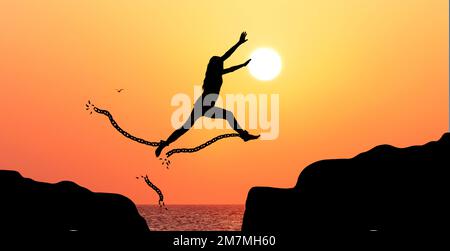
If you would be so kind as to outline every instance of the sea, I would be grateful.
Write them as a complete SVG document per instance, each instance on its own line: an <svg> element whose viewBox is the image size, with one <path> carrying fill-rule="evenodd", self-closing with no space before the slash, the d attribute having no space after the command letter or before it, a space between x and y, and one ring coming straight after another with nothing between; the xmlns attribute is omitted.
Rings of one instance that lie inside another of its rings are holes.
<svg viewBox="0 0 450 251"><path fill-rule="evenodd" d="M240 231L241 229L244 210L245 206L243 205L167 205L167 211L164 207L160 207L157 205L137 205L138 211L145 219L151 231Z"/></svg>

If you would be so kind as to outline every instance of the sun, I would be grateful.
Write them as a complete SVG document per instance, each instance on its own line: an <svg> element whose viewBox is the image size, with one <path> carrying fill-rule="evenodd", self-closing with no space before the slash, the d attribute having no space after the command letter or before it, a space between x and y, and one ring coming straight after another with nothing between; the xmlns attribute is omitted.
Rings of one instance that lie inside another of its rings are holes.
<svg viewBox="0 0 450 251"><path fill-rule="evenodd" d="M252 76L259 80L264 81L268 81L273 79L279 75L282 66L281 59L278 53L274 50L270 48L259 48L252 52L250 57L251 61L248 67L250 72Z"/></svg>

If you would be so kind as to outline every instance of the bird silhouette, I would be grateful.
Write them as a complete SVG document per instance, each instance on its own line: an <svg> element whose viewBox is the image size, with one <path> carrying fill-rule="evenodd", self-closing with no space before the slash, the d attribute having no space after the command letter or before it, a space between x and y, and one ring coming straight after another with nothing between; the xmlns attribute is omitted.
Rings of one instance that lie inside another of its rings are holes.
<svg viewBox="0 0 450 251"><path fill-rule="evenodd" d="M124 90L125 89L116 89L116 91L120 93L120 92Z"/></svg>

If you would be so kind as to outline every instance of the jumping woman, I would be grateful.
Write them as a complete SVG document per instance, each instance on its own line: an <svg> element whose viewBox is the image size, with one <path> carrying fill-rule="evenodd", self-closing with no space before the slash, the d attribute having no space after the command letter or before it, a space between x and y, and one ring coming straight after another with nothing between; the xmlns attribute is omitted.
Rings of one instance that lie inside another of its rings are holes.
<svg viewBox="0 0 450 251"><path fill-rule="evenodd" d="M252 140L259 138L259 135L250 135L247 131L242 129L237 122L232 112L222 108L216 107L215 103L218 97L223 82L222 75L232 72L243 67L247 66L251 59L247 60L245 63L225 69L223 67L224 61L230 57L238 47L247 41L246 36L246 32L243 32L240 36L239 41L233 46L222 56L214 56L209 60L202 88L204 89L202 94L195 103L194 107L189 117L182 127L176 130L168 137L166 141L161 140L159 145L155 151L156 156L159 156L163 148L175 141L190 129L198 118L204 116L212 118L219 118L226 119L229 124L239 135L244 141Z"/></svg>

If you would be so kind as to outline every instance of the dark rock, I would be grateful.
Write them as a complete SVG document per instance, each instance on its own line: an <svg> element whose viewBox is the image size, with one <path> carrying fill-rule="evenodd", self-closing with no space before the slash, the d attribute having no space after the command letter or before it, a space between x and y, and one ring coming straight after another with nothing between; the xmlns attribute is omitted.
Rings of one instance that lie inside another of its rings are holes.
<svg viewBox="0 0 450 251"><path fill-rule="evenodd" d="M369 151L350 159L323 160L311 164L302 171L294 188L286 189L259 187L252 188L248 194L242 229L244 231L256 231L285 232L289 231L304 232L314 231L329 232L352 231L388 231L417 232L432 231L448 225L444 222L449 211L446 201L449 196L449 177L446 171L450 166L450 134L446 133L439 141L428 143L422 146L415 146L404 148L398 148L387 145L378 146Z"/></svg>
<svg viewBox="0 0 450 251"><path fill-rule="evenodd" d="M48 232L67 232L72 231L100 233L147 233L149 230L145 220L140 216L134 203L126 197L118 194L100 193L95 193L72 182L65 181L54 184L39 182L22 177L17 171L0 170L0 232L33 232L37 233Z"/></svg>

